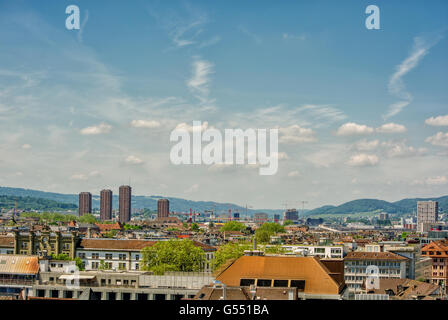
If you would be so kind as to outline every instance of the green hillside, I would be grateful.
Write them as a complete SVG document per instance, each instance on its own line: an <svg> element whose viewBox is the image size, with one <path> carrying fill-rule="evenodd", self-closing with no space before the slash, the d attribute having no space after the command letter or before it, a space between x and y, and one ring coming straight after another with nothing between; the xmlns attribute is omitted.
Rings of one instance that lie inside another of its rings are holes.
<svg viewBox="0 0 448 320"><path fill-rule="evenodd" d="M11 196L0 195L0 209L7 209L5 210L13 209L17 202L17 210L37 210L41 211L62 210L73 210L77 208L77 206L73 204L58 202L53 200L38 198L31 197Z"/></svg>

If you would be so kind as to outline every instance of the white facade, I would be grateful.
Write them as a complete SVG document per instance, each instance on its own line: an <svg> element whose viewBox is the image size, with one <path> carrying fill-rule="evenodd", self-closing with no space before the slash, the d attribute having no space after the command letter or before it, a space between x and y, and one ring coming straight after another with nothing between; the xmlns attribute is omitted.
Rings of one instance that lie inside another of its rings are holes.
<svg viewBox="0 0 448 320"><path fill-rule="evenodd" d="M390 278L403 279L407 277L407 270L406 261L383 260L346 260L344 263L344 273L345 281L350 292L361 292L363 283L364 283L369 275L367 272L367 268L371 266L377 266L379 271L378 278Z"/></svg>
<svg viewBox="0 0 448 320"><path fill-rule="evenodd" d="M342 259L344 256L344 246L311 246L305 245L307 246L299 245L286 245L282 246L287 252L307 256L317 256L321 258L333 258Z"/></svg>

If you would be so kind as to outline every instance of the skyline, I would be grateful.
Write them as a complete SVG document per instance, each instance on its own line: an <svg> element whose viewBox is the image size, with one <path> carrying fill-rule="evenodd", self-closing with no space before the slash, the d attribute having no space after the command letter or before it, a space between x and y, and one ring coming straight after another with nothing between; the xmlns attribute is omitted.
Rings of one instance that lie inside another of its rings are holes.
<svg viewBox="0 0 448 320"><path fill-rule="evenodd" d="M137 1L128 6L113 2L76 1L81 11L81 30L65 30L65 3L20 1L0 4L0 153L0 185L73 194L110 188L116 195L120 184L130 184L137 195L154 195L249 205L255 208L278 209L286 202L306 200L308 209L327 204L336 205L355 199L374 198L390 201L416 197L435 197L448 194L448 173L446 163L448 152L447 64L448 43L446 39L448 5L442 1L406 3L406 12L399 1L374 1L381 10L381 30L367 30L364 25L366 1L339 3L286 3L271 7L267 1L257 2L256 8L247 2L238 2L238 10L230 3L209 4L205 1L166 3ZM279 128L279 172L272 176L258 176L258 168L247 166L176 166L170 163L170 132L178 127L190 128L194 120L201 121L205 128Z"/></svg>

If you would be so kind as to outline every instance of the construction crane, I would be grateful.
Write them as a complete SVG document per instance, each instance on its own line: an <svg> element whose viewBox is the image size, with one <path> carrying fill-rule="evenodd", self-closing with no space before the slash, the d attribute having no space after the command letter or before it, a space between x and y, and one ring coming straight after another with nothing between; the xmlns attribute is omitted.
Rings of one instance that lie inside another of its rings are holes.
<svg viewBox="0 0 448 320"><path fill-rule="evenodd" d="M199 216L201 214L196 212L197 211L192 212L192 210L190 207L190 211L185 213L186 212L177 212L173 214L178 215L187 215L189 216L187 222L188 223L194 223L195 221L195 216Z"/></svg>

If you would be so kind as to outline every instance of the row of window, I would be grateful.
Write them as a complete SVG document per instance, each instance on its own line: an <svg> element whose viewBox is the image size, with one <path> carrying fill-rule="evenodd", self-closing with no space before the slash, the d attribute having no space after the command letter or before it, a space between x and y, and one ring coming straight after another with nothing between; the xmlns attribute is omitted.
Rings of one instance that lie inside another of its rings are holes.
<svg viewBox="0 0 448 320"><path fill-rule="evenodd" d="M258 287L296 287L302 291L305 287L305 280L296 280L276 279L240 279L240 286L246 286L255 285Z"/></svg>
<svg viewBox="0 0 448 320"><path fill-rule="evenodd" d="M369 265L384 266L398 267L400 266L400 262L380 261L347 261L346 260L345 265L350 266L367 266Z"/></svg>
<svg viewBox="0 0 448 320"><path fill-rule="evenodd" d="M100 254L98 253L91 253L91 259L100 259ZM105 260L113 260L113 254L110 253L106 253L105 256ZM127 254L119 254L118 256L118 260L127 260ZM86 259L86 257L87 257L85 252L80 252L79 254L78 252L78 257L80 257L82 259ZM140 255L136 254L138 255L135 255L135 260L140 260Z"/></svg>

